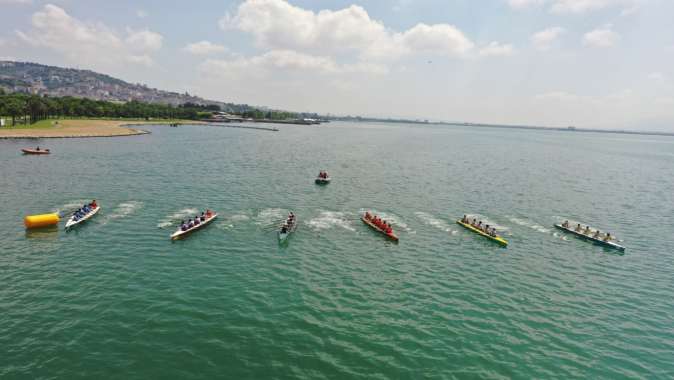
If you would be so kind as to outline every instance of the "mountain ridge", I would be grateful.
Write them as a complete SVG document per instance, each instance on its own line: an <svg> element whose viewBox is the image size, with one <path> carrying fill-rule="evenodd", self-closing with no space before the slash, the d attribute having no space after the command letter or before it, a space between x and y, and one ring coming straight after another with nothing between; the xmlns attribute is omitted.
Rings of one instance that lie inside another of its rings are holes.
<svg viewBox="0 0 674 380"><path fill-rule="evenodd" d="M138 101L150 103L170 104L175 106L187 103L210 105L218 105L222 110L230 112L243 112L255 109L266 109L266 107L255 107L245 104L239 104L210 100L193 95L156 89L140 83L133 84L106 74L88 70L46 65L30 62L6 61L0 60L0 87L7 92L14 92L53 96L68 96L118 102Z"/></svg>

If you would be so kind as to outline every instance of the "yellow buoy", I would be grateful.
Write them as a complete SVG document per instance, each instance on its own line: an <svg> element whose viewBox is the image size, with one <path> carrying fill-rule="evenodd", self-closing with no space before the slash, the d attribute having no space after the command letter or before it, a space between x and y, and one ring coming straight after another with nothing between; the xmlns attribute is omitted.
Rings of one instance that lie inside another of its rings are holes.
<svg viewBox="0 0 674 380"><path fill-rule="evenodd" d="M59 215L55 213L51 214L31 215L24 217L24 223L27 228L37 228L55 225L59 223Z"/></svg>

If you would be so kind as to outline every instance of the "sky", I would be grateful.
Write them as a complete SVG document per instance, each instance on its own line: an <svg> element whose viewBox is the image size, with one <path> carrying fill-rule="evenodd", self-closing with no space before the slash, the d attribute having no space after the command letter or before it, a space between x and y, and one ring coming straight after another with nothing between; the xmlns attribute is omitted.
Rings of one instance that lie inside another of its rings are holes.
<svg viewBox="0 0 674 380"><path fill-rule="evenodd" d="M527 125L674 131L674 0L236 0L115 0L0 0L0 59L26 61L98 71L131 82L171 91L187 92L210 99L290 110L332 114Z"/></svg>

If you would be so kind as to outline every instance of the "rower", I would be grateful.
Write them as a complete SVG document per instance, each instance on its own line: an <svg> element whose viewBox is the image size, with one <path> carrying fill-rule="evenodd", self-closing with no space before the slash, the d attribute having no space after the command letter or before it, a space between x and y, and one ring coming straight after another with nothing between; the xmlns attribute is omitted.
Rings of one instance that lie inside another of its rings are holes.
<svg viewBox="0 0 674 380"><path fill-rule="evenodd" d="M198 216L195 216L194 220L194 224L195 226L200 224L200 221Z"/></svg>
<svg viewBox="0 0 674 380"><path fill-rule="evenodd" d="M567 228L569 228L569 222L567 219L562 225L562 227Z"/></svg>
<svg viewBox="0 0 674 380"><path fill-rule="evenodd" d="M365 219L368 220L372 219L371 218L371 213L370 215L369 211L366 211L365 215Z"/></svg>
<svg viewBox="0 0 674 380"><path fill-rule="evenodd" d="M484 229L484 232L489 233L490 229L490 226L488 225L486 225Z"/></svg>
<svg viewBox="0 0 674 380"><path fill-rule="evenodd" d="M601 233L600 232L599 230L596 230L595 235L594 233L593 238L597 239L599 238Z"/></svg>
<svg viewBox="0 0 674 380"><path fill-rule="evenodd" d="M482 230L482 221L479 221L478 225L476 227L477 229Z"/></svg>
<svg viewBox="0 0 674 380"><path fill-rule="evenodd" d="M95 199L93 200L92 201L90 205L92 209L94 209L98 207L98 206Z"/></svg>
<svg viewBox="0 0 674 380"><path fill-rule="evenodd" d="M281 233L287 233L288 230L286 225L283 225L281 228Z"/></svg>
<svg viewBox="0 0 674 380"><path fill-rule="evenodd" d="M612 237L610 233L607 233L604 239L605 242L609 242L611 239L612 241Z"/></svg>
<svg viewBox="0 0 674 380"><path fill-rule="evenodd" d="M388 235L392 234L392 230L391 226L387 226L386 231L385 229L386 234L390 234Z"/></svg>
<svg viewBox="0 0 674 380"><path fill-rule="evenodd" d="M201 214L200 220L201 218L201 222L204 222L206 218L205 215L205 214L203 211Z"/></svg>
<svg viewBox="0 0 674 380"><path fill-rule="evenodd" d="M461 221L462 223L467 224L468 222L468 220L467 215L464 215Z"/></svg>
<svg viewBox="0 0 674 380"><path fill-rule="evenodd" d="M578 223L576 228L575 229L576 232L581 232L582 228L580 224L581 223Z"/></svg>
<svg viewBox="0 0 674 380"><path fill-rule="evenodd" d="M40 151L40 147L38 145L36 148L36 151Z"/></svg>
<svg viewBox="0 0 674 380"><path fill-rule="evenodd" d="M587 234L591 233L591 229L590 229L589 225L587 226L586 227L583 232L587 235Z"/></svg>
<svg viewBox="0 0 674 380"><path fill-rule="evenodd" d="M212 214L212 211L211 213L210 209L207 209L206 211L206 215L209 219Z"/></svg>

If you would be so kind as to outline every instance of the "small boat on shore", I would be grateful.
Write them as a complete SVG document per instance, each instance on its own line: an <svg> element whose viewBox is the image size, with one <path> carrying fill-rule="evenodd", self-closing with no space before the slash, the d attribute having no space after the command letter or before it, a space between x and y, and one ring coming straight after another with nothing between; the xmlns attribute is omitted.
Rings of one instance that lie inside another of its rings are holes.
<svg viewBox="0 0 674 380"><path fill-rule="evenodd" d="M370 220L368 219L364 216L362 216L361 219L365 224L369 226L373 229L382 234L391 240L395 242L399 242L399 238L392 232L388 233L386 231L379 227Z"/></svg>
<svg viewBox="0 0 674 380"><path fill-rule="evenodd" d="M554 224L555 227L559 229L572 234L582 239L591 241L599 245L606 247L615 249L621 252L625 252L625 247L616 243L612 241L613 239L606 241L601 238L596 238L592 235L586 234L582 232L575 231L572 227L565 227L561 224ZM598 230L591 230L590 229L591 233L596 233Z"/></svg>
<svg viewBox="0 0 674 380"><path fill-rule="evenodd" d="M21 149L22 153L28 155L41 155L50 154L50 150L48 149L39 149L39 147L36 149Z"/></svg>
<svg viewBox="0 0 674 380"><path fill-rule="evenodd" d="M206 226L216 219L218 214L214 212L206 217L204 221L190 228L183 230L179 227L177 231L173 233L170 237L171 240L175 240L180 239L193 232L202 228Z"/></svg>
<svg viewBox="0 0 674 380"><path fill-rule="evenodd" d="M98 213L99 212L101 208L100 206L96 206L95 208L91 209L88 213L83 216L79 218L76 217L76 215L72 215L68 220L66 223L65 228L67 230L71 229L76 226L88 220Z"/></svg>
<svg viewBox="0 0 674 380"><path fill-rule="evenodd" d="M500 236L499 235L493 236L489 234L488 234L481 230L472 226L472 225L465 223L460 220L457 220L457 224L458 224L469 230L489 239L505 247L506 246L508 245L508 241L504 239Z"/></svg>
<svg viewBox="0 0 674 380"><path fill-rule="evenodd" d="M283 224L282 224L278 233L278 238L280 244L286 242L290 235L296 230L297 226L297 218L292 212Z"/></svg>

